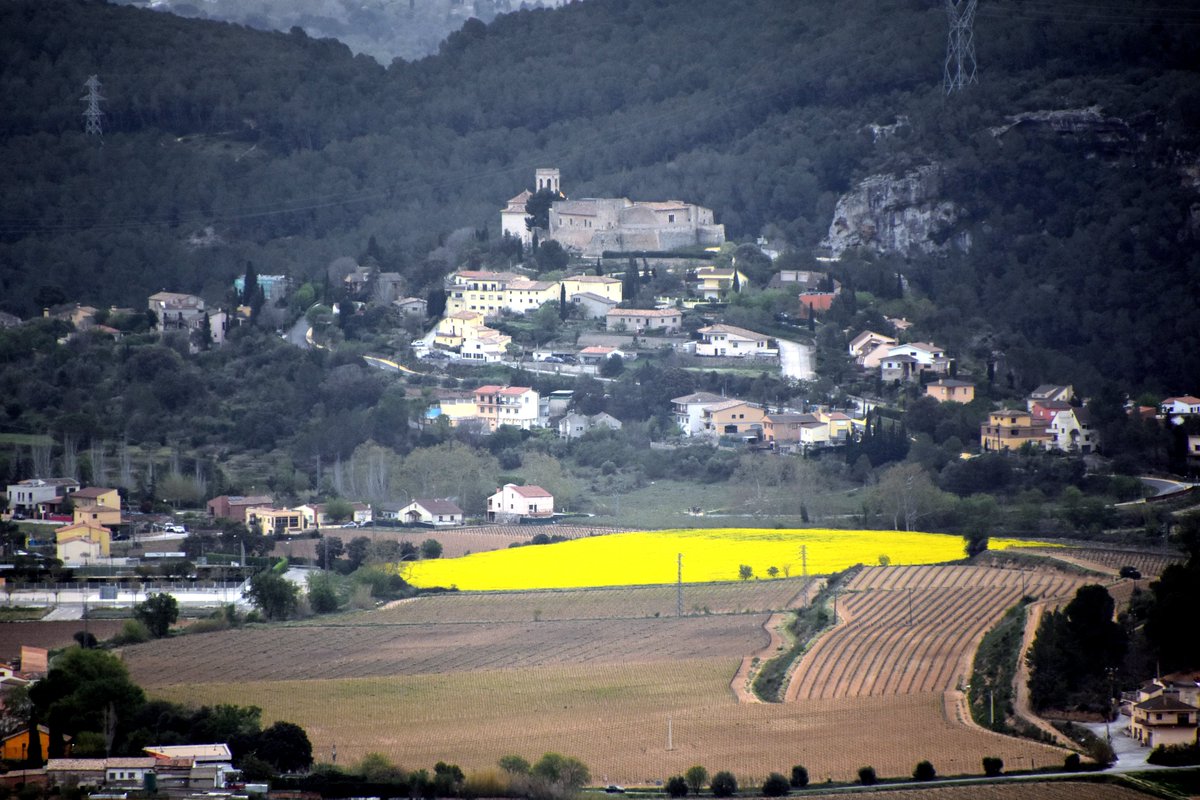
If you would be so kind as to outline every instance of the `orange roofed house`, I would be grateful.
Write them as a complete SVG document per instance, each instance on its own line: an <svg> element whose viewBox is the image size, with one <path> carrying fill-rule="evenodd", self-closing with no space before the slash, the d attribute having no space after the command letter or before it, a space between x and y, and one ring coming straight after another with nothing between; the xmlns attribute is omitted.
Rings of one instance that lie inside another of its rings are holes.
<svg viewBox="0 0 1200 800"><path fill-rule="evenodd" d="M548 519L553 517L554 509L554 498L548 491L538 486L530 485L522 486L509 483L487 499L487 519L493 522L521 522L527 519Z"/></svg>
<svg viewBox="0 0 1200 800"><path fill-rule="evenodd" d="M113 526L122 524L120 495L116 489L97 487L87 487L70 495L74 505L74 523L85 523L95 526Z"/></svg>

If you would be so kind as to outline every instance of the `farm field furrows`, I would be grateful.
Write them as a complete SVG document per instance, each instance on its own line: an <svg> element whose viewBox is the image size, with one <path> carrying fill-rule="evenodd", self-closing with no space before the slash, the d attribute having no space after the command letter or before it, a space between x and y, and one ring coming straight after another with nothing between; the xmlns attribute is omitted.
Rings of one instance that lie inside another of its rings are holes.
<svg viewBox="0 0 1200 800"><path fill-rule="evenodd" d="M916 789L889 789L885 795L888 800L1145 800L1154 796L1128 787L1090 782L1065 781L1029 781L920 788ZM811 793L806 791L803 796L809 800L832 800L846 797L845 793Z"/></svg>
<svg viewBox="0 0 1200 800"><path fill-rule="evenodd" d="M600 664L626 661L665 662L661 669L670 671L669 661L705 655L737 659L764 646L769 637L763 628L766 613L675 618L559 620L501 622L334 625L316 624L234 630L161 640L125 649L124 658L135 680L145 686L212 682L222 676L237 675L247 681L274 681L449 673L536 667L551 664Z"/></svg>
<svg viewBox="0 0 1200 800"><path fill-rule="evenodd" d="M1171 563L1182 563L1187 559L1181 554L1162 554L1093 548L1073 548L1067 553L1079 560L1096 564L1116 571L1125 566L1131 566L1140 571L1145 578L1156 578Z"/></svg>
<svg viewBox="0 0 1200 800"><path fill-rule="evenodd" d="M943 565L939 566L869 568L858 573L838 599L839 625L818 638L798 664L786 693L787 701L905 694L946 691L965 681L964 663L981 635L1024 593L1036 597L1066 597L1086 580L1080 576L1048 571L1021 571Z"/></svg>
<svg viewBox="0 0 1200 800"><path fill-rule="evenodd" d="M809 701L785 704L737 704L728 687L738 659L706 657L649 663L633 660L604 664L558 664L525 669L361 679L180 684L150 688L151 694L194 704L220 702L258 705L266 722L284 718L306 727L319 760L327 760L335 743L339 759L351 764L369 752L382 752L404 767L417 768L450 758L469 772L493 768L500 757L513 753L532 759L548 751L580 756L589 766L594 782L642 785L681 773L694 764L733 771L744 786L758 785L772 771L786 772L792 764L806 764L814 781L853 779L858 767L869 763L883 776L908 776L917 761L931 759L941 774L978 773L982 756L1001 757L1009 769L1062 765L1063 752L1048 746L962 726L955 721L940 693ZM668 749L668 723L672 731L672 749Z"/></svg>
<svg viewBox="0 0 1200 800"><path fill-rule="evenodd" d="M815 529L714 528L632 532L580 538L556 544L491 551L454 559L436 559L402 563L395 567L408 582L421 587L441 586L476 591L516 590L675 584L678 558L682 554L683 582L737 581L742 566L748 567L755 576L769 575L773 569L783 576L802 574L806 562L809 575L829 574L859 563L875 563L884 556L894 564L931 564L962 558L964 545L962 537L918 532ZM998 550L1033 543L995 538L989 545Z"/></svg>
<svg viewBox="0 0 1200 800"><path fill-rule="evenodd" d="M0 624L0 658L13 659L19 657L21 645L53 649L75 644L74 633L84 630L85 624L82 620L15 622ZM124 623L120 620L90 620L87 624L88 630L100 639L111 637L120 631Z"/></svg>
<svg viewBox="0 0 1200 800"><path fill-rule="evenodd" d="M614 619L675 616L678 602L677 588L672 586L652 586L517 592L459 593L423 596L397 602L369 614L346 615L346 622L358 624L437 622L518 621L561 619ZM786 608L803 590L806 582L800 578L730 583L686 584L682 587L684 615L768 612Z"/></svg>

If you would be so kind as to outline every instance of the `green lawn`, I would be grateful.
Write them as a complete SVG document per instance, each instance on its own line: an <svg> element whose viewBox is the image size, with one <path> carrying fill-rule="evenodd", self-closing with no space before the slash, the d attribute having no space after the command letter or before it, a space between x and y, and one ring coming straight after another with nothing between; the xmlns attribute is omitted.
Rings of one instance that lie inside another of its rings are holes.
<svg viewBox="0 0 1200 800"><path fill-rule="evenodd" d="M54 442L53 436L41 434L0 433L0 446L8 445L11 446L52 446Z"/></svg>
<svg viewBox="0 0 1200 800"><path fill-rule="evenodd" d="M840 490L827 490L805 497L811 520L805 524L798 513L773 513L755 501L747 488L728 482L711 484L689 483L660 479L633 491L613 496L597 495L592 498L597 510L591 522L597 525L649 529L660 529L678 527L853 527L854 521L843 516L861 511L861 502L855 494ZM693 516L688 509L699 507L702 513Z"/></svg>

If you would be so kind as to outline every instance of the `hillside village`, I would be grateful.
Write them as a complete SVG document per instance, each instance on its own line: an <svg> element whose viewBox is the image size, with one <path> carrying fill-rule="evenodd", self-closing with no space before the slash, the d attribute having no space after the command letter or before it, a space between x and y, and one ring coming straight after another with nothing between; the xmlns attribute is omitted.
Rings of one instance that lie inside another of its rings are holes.
<svg viewBox="0 0 1200 800"><path fill-rule="evenodd" d="M556 246L555 269L539 270L536 257L508 269L464 268L452 272L425 299L404 294L405 279L366 264L343 269L338 301L308 306L284 338L303 349L336 349L347 317L383 309L382 321L422 334L392 351L365 356L365 363L411 381L455 367L458 377L445 377L445 388L410 390L411 402L424 403L407 422L412 427L488 437L507 427L526 432L547 430L568 441L596 430L619 431L626 420L605 411L581 407L574 390L471 381L470 365L508 367L516 374L557 380L596 379L609 382L644 363L670 363L690 370L775 375L792 387L790 400L772 403L725 392L696 391L669 398L648 413L674 422L664 441L694 442L764 454L808 456L853 445L899 423L918 400L969 410L978 420L977 435L961 441L962 457L1036 449L1073 457L1118 454L1106 448L1086 399L1068 385L1041 384L1022 399L1009 390L1006 399L982 402L975 392L985 380L995 396L994 362L962 369L960 357L919 338L921 329L905 319L876 316L874 325L841 330L844 353L831 353L818 342L847 300L845 285L825 270L769 269L779 253L757 246L730 248L711 211L676 201L652 203L600 199L566 200L557 169L538 169L534 189L518 193L501 210L502 252ZM259 325L264 309L285 310L300 291L286 275L258 275L250 268L229 287L227 302L211 305L198 296L161 290L147 298L144 311L124 307L102 310L76 303L45 309L41 318L68 322L74 331L61 341L85 334L119 339L147 330L165 340L183 342L192 355L222 346L233 329ZM6 517L72 523L62 532L69 541L91 542L89 558L108 557L108 546L97 530L120 522L120 502L109 487L84 488L72 477L26 474L8 487ZM1148 407L1127 401L1124 412L1168 428L1186 429L1186 468L1200 462L1200 399L1184 394ZM295 535L329 525L316 502L284 508L268 502L232 517L262 534ZM386 515L359 502L350 522L363 523L375 518L432 522L421 505L431 498L395 497ZM761 331L729 323L745 297L768 297L788 310L759 316ZM493 504L464 512L450 500L447 522L472 516L494 522ZM538 195L549 195L548 228L523 213ZM623 256L625 270L607 271L607 248L632 246L643 254ZM757 258L761 287L737 262L739 256ZM789 345L804 356L801 367L785 363L780 352ZM826 381L829 372L840 374L857 395Z"/></svg>
<svg viewBox="0 0 1200 800"><path fill-rule="evenodd" d="M512 472L523 464L517 449L530 440L563 452L623 437L627 427L653 433L648 450L725 452L751 473L795 460L843 474L842 462L880 498L900 460L934 464L948 488L967 480L962 508L989 490L970 465L1005 463L1004 470L1077 470L1077 479L1107 472L1123 452L1104 440L1093 401L1066 384L1044 383L1025 393L996 375L1003 362L947 349L924 338L921 324L883 312L898 309L850 286L837 262L815 258L801 266L763 242L733 246L710 210L678 201L643 203L620 199L566 200L557 170L537 170L537 188L512 197L501 212L502 244L450 273L424 296L400 274L381 271L369 257L338 265L339 281L317 292L285 275L258 275L249 267L217 302L167 289L148 296L143 307L98 309L75 302L46 308L39 321L4 320L6 327L65 322L61 348L82 337L167 345L197 359L276 323L278 338L304 352L335 354L350 345L356 325L371 349L354 356L355 367L381 372L404 389L406 435L494 449L504 469L490 495L390 496L385 486L357 496L322 483L309 490L203 496L203 508L168 508L150 496L134 504L129 486L89 485L67 471L19 475L4 495L5 555L16 574L89 581L117 605L129 580L203 583L209 592L249 594L264 567L302 541L316 540L307 566L349 570L442 556L438 536L461 530L529 531L510 545L539 544L607 532L593 527L596 505L565 498ZM37 777L51 785L104 786L107 792L154 783L169 793L240 791L246 784L225 743L177 748L150 746L137 757L49 758ZM1144 748L1195 743L1199 716L1194 675L1183 672L1158 677L1126 695L1127 735ZM1123 423L1185 442L1180 479L1200 468L1200 398L1182 394L1146 403L1121 397ZM941 513L952 530L991 529L990 512L916 510L911 470L897 500L864 501L859 519L908 531ZM618 392L668 371L695 378L690 390L628 415L613 400ZM7 759L26 762L33 736L27 728L4 739ZM36 683L38 672L13 662L6 678L13 685ZM775 396L726 389L731 376L739 386L772 380ZM533 224L538 193L550 194L545 228ZM1188 497L1194 486L1174 481L1164 497ZM894 277L899 302L912 294L899 272ZM617 475L626 465L607 460L599 475ZM1094 518L1078 527L1099 536ZM800 501L798 516L808 524L810 510ZM707 510L691 505L683 512L697 517ZM368 592L364 603L393 596Z"/></svg>

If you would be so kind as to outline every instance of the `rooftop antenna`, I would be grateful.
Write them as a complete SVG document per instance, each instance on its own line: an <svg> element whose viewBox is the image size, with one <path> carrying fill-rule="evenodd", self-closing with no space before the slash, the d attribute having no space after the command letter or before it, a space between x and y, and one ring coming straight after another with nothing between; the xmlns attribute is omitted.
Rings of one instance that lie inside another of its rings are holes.
<svg viewBox="0 0 1200 800"><path fill-rule="evenodd" d="M103 113L100 108L100 101L106 99L100 94L101 84L97 75L92 74L84 84L89 93L80 99L87 101L87 107L83 114L85 121L85 134L91 135L102 136L102 124L101 120Z"/></svg>
<svg viewBox="0 0 1200 800"><path fill-rule="evenodd" d="M945 0L947 14L949 19L947 54L944 71L944 88L947 95L962 89L968 84L977 83L976 74L976 64L973 39L973 24L978 0Z"/></svg>

